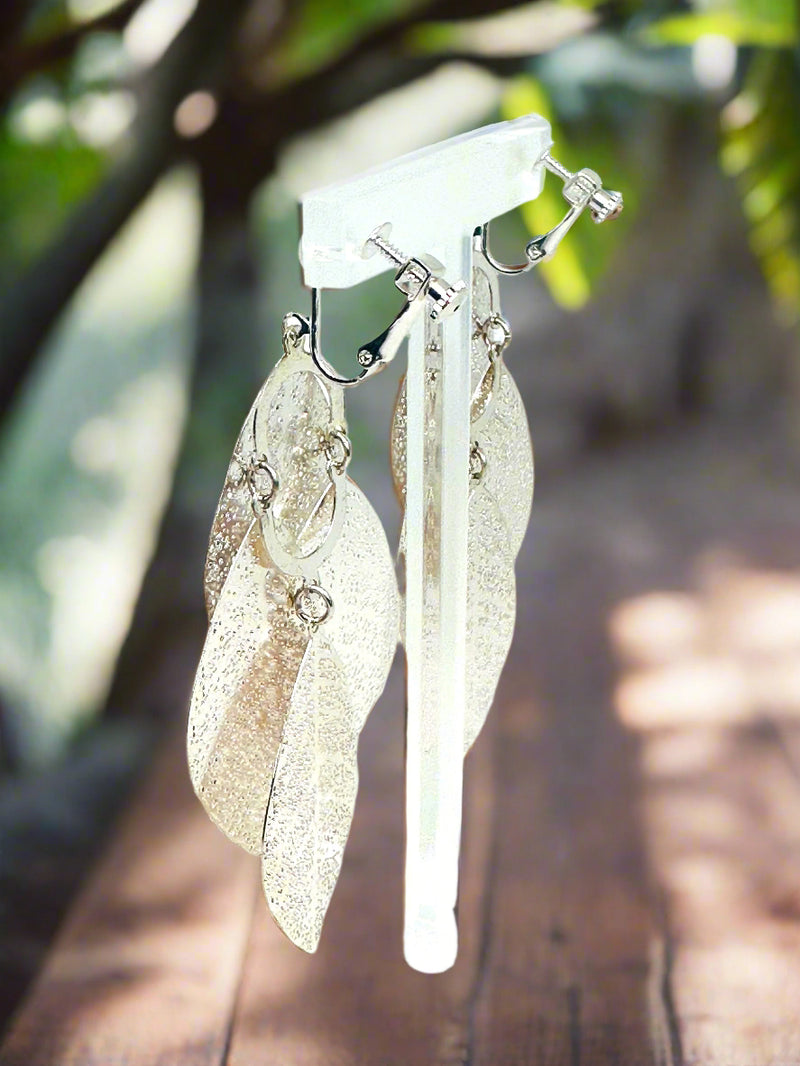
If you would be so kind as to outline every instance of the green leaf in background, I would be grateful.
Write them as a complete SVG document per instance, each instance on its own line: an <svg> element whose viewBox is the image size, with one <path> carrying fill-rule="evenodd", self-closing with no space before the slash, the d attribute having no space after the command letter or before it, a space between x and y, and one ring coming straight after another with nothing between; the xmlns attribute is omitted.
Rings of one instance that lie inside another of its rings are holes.
<svg viewBox="0 0 800 1066"><path fill-rule="evenodd" d="M79 143L75 137L66 134L48 142L39 144L21 141L6 129L0 132L0 284L24 267L49 244L76 204L95 187L105 168L105 158L95 149Z"/></svg>
<svg viewBox="0 0 800 1066"><path fill-rule="evenodd" d="M122 4L123 0L33 0L24 27L25 39L32 41L41 41L69 30L77 24L95 19L108 13Z"/></svg>
<svg viewBox="0 0 800 1066"><path fill-rule="evenodd" d="M790 323L800 321L800 119L800 73L796 56L786 51L761 51L753 57L741 91L723 110L721 161L724 170L736 179L742 196L743 209L751 227L751 244L761 263L781 317Z"/></svg>
<svg viewBox="0 0 800 1066"><path fill-rule="evenodd" d="M798 42L798 18L796 0L729 0L728 2L700 11L666 17L650 25L644 32L644 40L649 44L682 46L694 44L701 37L712 35L726 37L738 45L745 45L772 48L791 47Z"/></svg>
<svg viewBox="0 0 800 1066"><path fill-rule="evenodd" d="M303 0L295 6L290 27L280 47L270 60L269 81L276 85L305 76L334 59L362 36L383 23L389 22L424 4L426 0L350 0L346 3L329 0Z"/></svg>
<svg viewBox="0 0 800 1066"><path fill-rule="evenodd" d="M589 4L580 5L556 0L536 0L532 3L523 3L487 16L459 21L426 22L415 28L407 39L411 47L422 53L500 56L529 56L543 53L576 36L585 32L597 24L597 17Z"/></svg>
<svg viewBox="0 0 800 1066"><path fill-rule="evenodd" d="M625 211L620 219L600 228L591 222L588 213L573 227L553 258L536 267L556 302L567 309L578 309L587 302L635 213L639 181L624 164L625 156L621 146L613 139L612 131L595 123L583 124L576 133L565 134L543 85L531 76L525 75L511 82L502 102L502 118L511 119L533 112L540 114L550 122L554 144L553 153L568 169L577 170L588 164L602 176L606 187L622 189L625 199ZM541 196L520 208L526 228L532 237L545 232L562 220L568 206L563 198L561 181L551 175L546 178Z"/></svg>
<svg viewBox="0 0 800 1066"><path fill-rule="evenodd" d="M23 29L25 39L31 41L39 41L57 33L63 32L71 23L65 0L35 0L30 7Z"/></svg>
<svg viewBox="0 0 800 1066"><path fill-rule="evenodd" d="M572 240L567 240L559 247L558 255L540 265L537 270L545 280L554 299L564 307L575 309L583 305L588 299L591 291L588 274ZM502 117L509 120L535 111L551 122L552 134L561 157L564 141L553 121L552 109L541 85L533 77L521 77L511 84L502 104ZM555 226L563 216L567 206L561 195L560 182L546 178L542 192L538 198L523 206L521 210L525 224L531 235L543 233Z"/></svg>

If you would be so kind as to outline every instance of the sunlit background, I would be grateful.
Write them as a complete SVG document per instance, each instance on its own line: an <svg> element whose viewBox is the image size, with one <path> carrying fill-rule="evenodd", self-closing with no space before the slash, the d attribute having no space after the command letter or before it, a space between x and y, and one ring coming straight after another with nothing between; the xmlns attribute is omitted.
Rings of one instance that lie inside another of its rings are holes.
<svg viewBox="0 0 800 1066"><path fill-rule="evenodd" d="M800 40L794 0L696 0L692 3L340 0L7 0L0 11L0 394L0 819L89 844L106 800L138 765L155 724L185 715L185 689L202 635L201 572L205 537L234 438L256 388L277 358L280 319L287 310L309 311L297 264L298 198L307 190L478 125L537 111L552 122L556 157L572 169L589 165L626 198L623 218L598 228L583 218L550 262L503 290L515 337L508 359L527 401L544 501L600 455L636 456L700 426L718 480L747 514L749 477L739 461L739 431L769 437L783 467L796 469L800 292ZM733 551L722 532L739 522L735 506L693 542L685 587L669 587L648 564L634 516L614 544L641 574L630 597L610 606L604 632L619 666L610 699L623 726L641 738L643 771L655 780L723 759L728 727L764 713L800 716L800 546L755 561ZM398 516L389 485L386 439L395 386L389 376L354 392L349 410L357 476L395 536ZM397 302L387 275L356 291L327 295L324 344L339 365L388 322ZM556 224L566 210L558 180L549 177L543 195L495 227L500 257L517 260L526 240ZM673 855L657 854L688 895L713 881L725 856ZM548 597L547 554L537 555L535 517L519 596ZM5 827L7 880L28 854ZM681 495L685 469L678 466L651 492ZM75 793L74 819L60 828L52 808ZM774 525L793 509L781 496L768 513ZM731 814L710 803L704 817L720 824ZM648 818L666 817L656 788ZM612 513L615 487L596 487ZM685 525L692 525L691 491L686 491Z"/></svg>

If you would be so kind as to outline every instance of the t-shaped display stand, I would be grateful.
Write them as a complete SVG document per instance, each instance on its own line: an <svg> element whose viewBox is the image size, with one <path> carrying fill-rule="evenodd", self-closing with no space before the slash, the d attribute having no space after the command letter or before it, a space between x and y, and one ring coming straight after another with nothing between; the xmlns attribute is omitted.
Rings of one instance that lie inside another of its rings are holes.
<svg viewBox="0 0 800 1066"><path fill-rule="evenodd" d="M436 440L426 429L426 351L430 338L428 316L415 317L408 333L406 514L405 521L407 708L405 955L410 965L423 972L440 972L454 964L457 950L456 905L462 805L467 613L467 534L469 483L472 306L471 301L473 234L486 222L540 195L544 176L542 158L551 143L550 125L538 115L495 124L409 154L343 183L312 192L303 199L301 255L305 283L313 289L352 287L390 268L385 257L364 257L370 236L390 222L392 242L413 256L429 255L440 261L449 280L460 279L467 285L459 311L445 318L435 334L441 341L442 388ZM364 619L365 639L369 639L369 619Z"/></svg>

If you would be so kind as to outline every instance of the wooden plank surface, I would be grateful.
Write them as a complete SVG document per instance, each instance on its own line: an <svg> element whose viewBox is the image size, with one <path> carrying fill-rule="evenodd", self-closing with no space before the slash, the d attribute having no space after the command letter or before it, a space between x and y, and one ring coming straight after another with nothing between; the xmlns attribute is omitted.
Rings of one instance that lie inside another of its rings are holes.
<svg viewBox="0 0 800 1066"><path fill-rule="evenodd" d="M386 693L365 729L360 752L361 784L353 832L318 954L308 958L283 939L258 899L256 862L227 845L190 796L180 748L165 753L74 910L0 1054L2 1066L83 1066L100 1063L242 1066L393 1066L402 1063L479 1066L792 1066L800 1064L800 609L800 496L796 473L778 467L769 432L733 428L669 437L648 449L601 455L539 493L533 527L520 567L519 626L495 709L468 762L458 964L448 975L426 976L409 971L402 959L402 671L398 660Z"/></svg>
<svg viewBox="0 0 800 1066"><path fill-rule="evenodd" d="M34 1066L45 1063L61 1066L108 1066L112 1064L159 1063L192 1066L217 1066L224 1058L257 886L250 862L199 814L184 768L183 744L171 743L139 793L96 872L73 907L43 971L20 1011L0 1054L2 1066Z"/></svg>

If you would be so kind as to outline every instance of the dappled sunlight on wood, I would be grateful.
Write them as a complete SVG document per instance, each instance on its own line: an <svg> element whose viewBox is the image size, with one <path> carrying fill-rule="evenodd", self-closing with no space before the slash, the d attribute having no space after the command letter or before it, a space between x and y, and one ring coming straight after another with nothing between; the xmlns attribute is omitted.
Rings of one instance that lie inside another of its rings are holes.
<svg viewBox="0 0 800 1066"><path fill-rule="evenodd" d="M723 757L727 748L726 730L713 725L699 725L689 730L667 730L654 733L641 753L641 762L646 775L653 778L664 777L679 773L702 772L712 760Z"/></svg>
<svg viewBox="0 0 800 1066"><path fill-rule="evenodd" d="M706 594L721 637L745 656L763 656L772 663L782 653L793 654L794 661L800 665L800 575L751 569L744 566L739 566L732 560L728 566L711 568L705 576Z"/></svg>
<svg viewBox="0 0 800 1066"><path fill-rule="evenodd" d="M653 592L625 601L613 611L609 623L613 641L618 652L627 660L644 664L654 664L672 659L693 649L701 639L704 620L703 613L694 597L685 594Z"/></svg>
<svg viewBox="0 0 800 1066"><path fill-rule="evenodd" d="M609 627L614 647L627 666L614 694L617 712L625 725L641 731L702 722L730 723L752 721L766 710L783 717L800 716L800 578L792 573L753 570L731 557L709 554L699 562L697 593L650 593L622 603L610 615Z"/></svg>
<svg viewBox="0 0 800 1066"><path fill-rule="evenodd" d="M748 715L744 678L735 660L722 658L698 658L634 673L620 683L616 695L616 702L619 715L624 724L639 729L650 729L696 721L729 721L746 719Z"/></svg>
<svg viewBox="0 0 800 1066"><path fill-rule="evenodd" d="M669 977L676 1010L683 1017L682 1046L686 1062L794 1062L800 989L800 881L796 862L800 851L800 726L800 579L795 572L756 568L727 552L703 552L693 570L696 588L692 592L652 593L623 602L609 616L610 636L624 667L615 692L615 709L622 723L641 737L642 811L645 840L657 886L665 894L670 936L674 939Z"/></svg>

